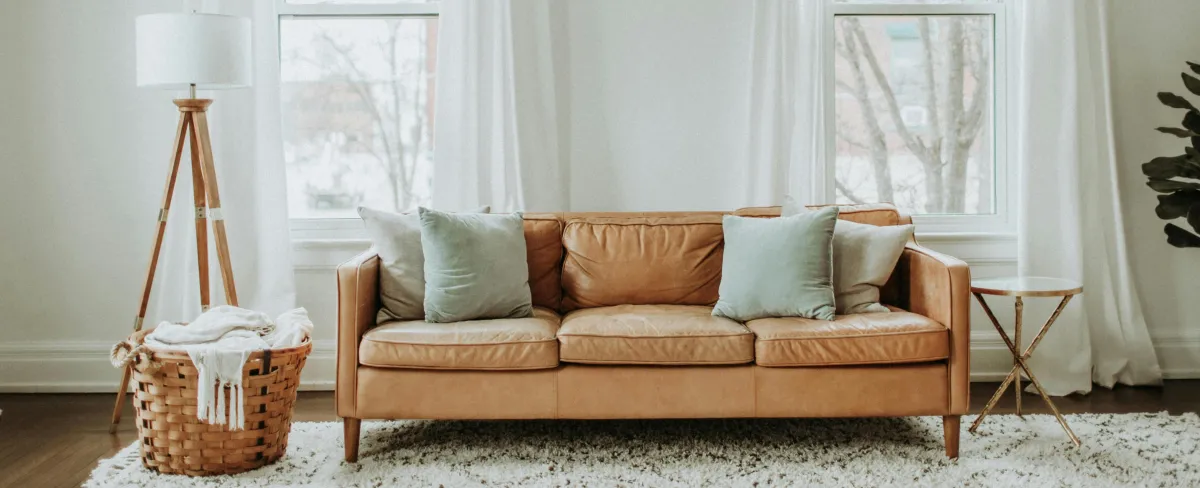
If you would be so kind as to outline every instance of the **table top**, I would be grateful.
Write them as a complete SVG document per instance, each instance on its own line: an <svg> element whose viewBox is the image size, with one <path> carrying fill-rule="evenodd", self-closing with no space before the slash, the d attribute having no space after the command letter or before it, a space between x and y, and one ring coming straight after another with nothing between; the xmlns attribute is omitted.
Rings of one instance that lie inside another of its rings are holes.
<svg viewBox="0 0 1200 488"><path fill-rule="evenodd" d="M1074 295L1082 292L1082 285L1076 281L1049 277L1025 276L1015 276L1011 277L973 279L971 289L973 293L992 295L1032 297L1045 297Z"/></svg>

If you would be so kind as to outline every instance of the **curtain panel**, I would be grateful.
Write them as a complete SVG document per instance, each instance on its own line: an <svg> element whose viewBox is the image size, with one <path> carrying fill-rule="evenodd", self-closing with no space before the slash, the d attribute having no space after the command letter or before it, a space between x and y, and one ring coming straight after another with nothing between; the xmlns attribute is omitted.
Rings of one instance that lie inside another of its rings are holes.
<svg viewBox="0 0 1200 488"><path fill-rule="evenodd" d="M489 204L495 211L563 211L569 203L566 161L560 158L551 16L555 9L551 0L445 0L441 1L438 54L439 65L437 93L433 181L433 207L459 210Z"/></svg>
<svg viewBox="0 0 1200 488"><path fill-rule="evenodd" d="M1087 0L1025 0L1017 4L1019 38L1017 130L1017 163L1019 167L1018 265L1020 274L1063 277L1082 282L1085 292L1065 309L1028 363L1050 395L1090 392L1093 382L1108 388L1117 383L1137 385L1161 383L1162 374L1143 315L1130 267L1118 180L1118 162L1115 157L1107 30L1107 2Z"/></svg>
<svg viewBox="0 0 1200 488"><path fill-rule="evenodd" d="M821 181L817 174L817 165L825 156L825 65L824 61L826 0L754 0L751 57L749 135L746 165L747 205L781 205L785 196L790 195L802 204L825 203L815 201Z"/></svg>

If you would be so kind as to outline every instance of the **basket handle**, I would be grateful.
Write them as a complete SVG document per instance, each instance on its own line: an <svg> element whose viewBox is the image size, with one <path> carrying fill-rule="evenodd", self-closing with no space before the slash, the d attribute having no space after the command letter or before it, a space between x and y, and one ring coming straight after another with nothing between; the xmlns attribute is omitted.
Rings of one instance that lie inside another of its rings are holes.
<svg viewBox="0 0 1200 488"><path fill-rule="evenodd" d="M110 352L110 362L116 368L125 368L140 364L144 372L152 375L161 369L161 364L154 359L150 350L142 343L135 343L131 340L115 343Z"/></svg>

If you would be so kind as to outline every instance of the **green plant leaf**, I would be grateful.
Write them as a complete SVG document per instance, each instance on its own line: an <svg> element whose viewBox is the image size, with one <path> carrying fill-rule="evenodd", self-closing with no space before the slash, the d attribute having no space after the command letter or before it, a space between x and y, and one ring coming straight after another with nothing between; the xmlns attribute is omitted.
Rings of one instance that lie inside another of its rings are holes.
<svg viewBox="0 0 1200 488"><path fill-rule="evenodd" d="M1183 127L1195 133L1200 133L1200 114L1195 111L1188 111L1185 115L1182 121Z"/></svg>
<svg viewBox="0 0 1200 488"><path fill-rule="evenodd" d="M1199 79L1186 73L1182 73L1181 75L1186 88L1193 94L1200 95L1200 79Z"/></svg>
<svg viewBox="0 0 1200 488"><path fill-rule="evenodd" d="M1200 201L1198 201L1192 205L1190 209L1187 221L1194 231L1200 233Z"/></svg>
<svg viewBox="0 0 1200 488"><path fill-rule="evenodd" d="M1185 98L1170 92L1159 92L1157 95L1158 99L1165 105L1172 108L1195 110L1197 109Z"/></svg>
<svg viewBox="0 0 1200 488"><path fill-rule="evenodd" d="M1147 184L1151 189L1161 193L1170 193L1182 190L1200 190L1200 183L1187 182L1168 179L1154 178L1150 178Z"/></svg>
<svg viewBox="0 0 1200 488"><path fill-rule="evenodd" d="M1200 64L1195 63L1191 62L1187 62L1188 66L1190 67L1192 71L1198 74L1200 74Z"/></svg>
<svg viewBox="0 0 1200 488"><path fill-rule="evenodd" d="M1200 191L1192 190L1182 190L1166 195L1157 195L1159 203L1155 208L1155 212L1158 217L1163 220L1171 220L1190 215L1189 211L1195 215L1200 215L1200 208L1196 207L1200 204Z"/></svg>
<svg viewBox="0 0 1200 488"><path fill-rule="evenodd" d="M1193 162L1200 162L1200 151L1199 151L1193 147L1187 146L1189 147L1185 147L1185 153L1189 160Z"/></svg>
<svg viewBox="0 0 1200 488"><path fill-rule="evenodd" d="M1167 236L1168 243L1173 246L1179 248L1200 248L1200 237L1174 224L1166 224L1164 231Z"/></svg>
<svg viewBox="0 0 1200 488"><path fill-rule="evenodd" d="M1145 175L1151 178L1166 179L1177 177L1200 179L1200 164L1192 160L1186 154L1178 156L1153 158L1150 162L1142 164L1142 170Z"/></svg>
<svg viewBox="0 0 1200 488"><path fill-rule="evenodd" d="M1198 151L1200 151L1200 137L1192 137L1191 140L1192 148L1193 148Z"/></svg>
<svg viewBox="0 0 1200 488"><path fill-rule="evenodd" d="M1159 127L1155 129L1160 132L1168 134L1173 135L1180 138L1200 137L1200 133L1195 133L1191 131L1184 129L1169 127Z"/></svg>

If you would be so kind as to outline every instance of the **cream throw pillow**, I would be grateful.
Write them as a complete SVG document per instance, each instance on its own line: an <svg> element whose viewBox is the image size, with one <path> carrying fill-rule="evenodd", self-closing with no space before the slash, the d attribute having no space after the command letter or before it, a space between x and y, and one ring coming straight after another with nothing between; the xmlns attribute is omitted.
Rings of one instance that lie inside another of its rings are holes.
<svg viewBox="0 0 1200 488"><path fill-rule="evenodd" d="M425 320L424 302L425 294L424 257L421 239L421 221L417 211L402 214L363 207L359 207L358 212L364 223L367 235L380 256L381 264L379 282L379 289L382 307L377 316L377 323L392 320ZM471 213L488 213L491 207L485 206L471 211Z"/></svg>
<svg viewBox="0 0 1200 488"><path fill-rule="evenodd" d="M895 268L907 242L911 240L914 230L914 225L878 226L839 220L834 230L833 247L833 280L837 314L888 312L888 308L879 303L880 289L887 281ZM812 212L788 196L783 207L782 217Z"/></svg>

